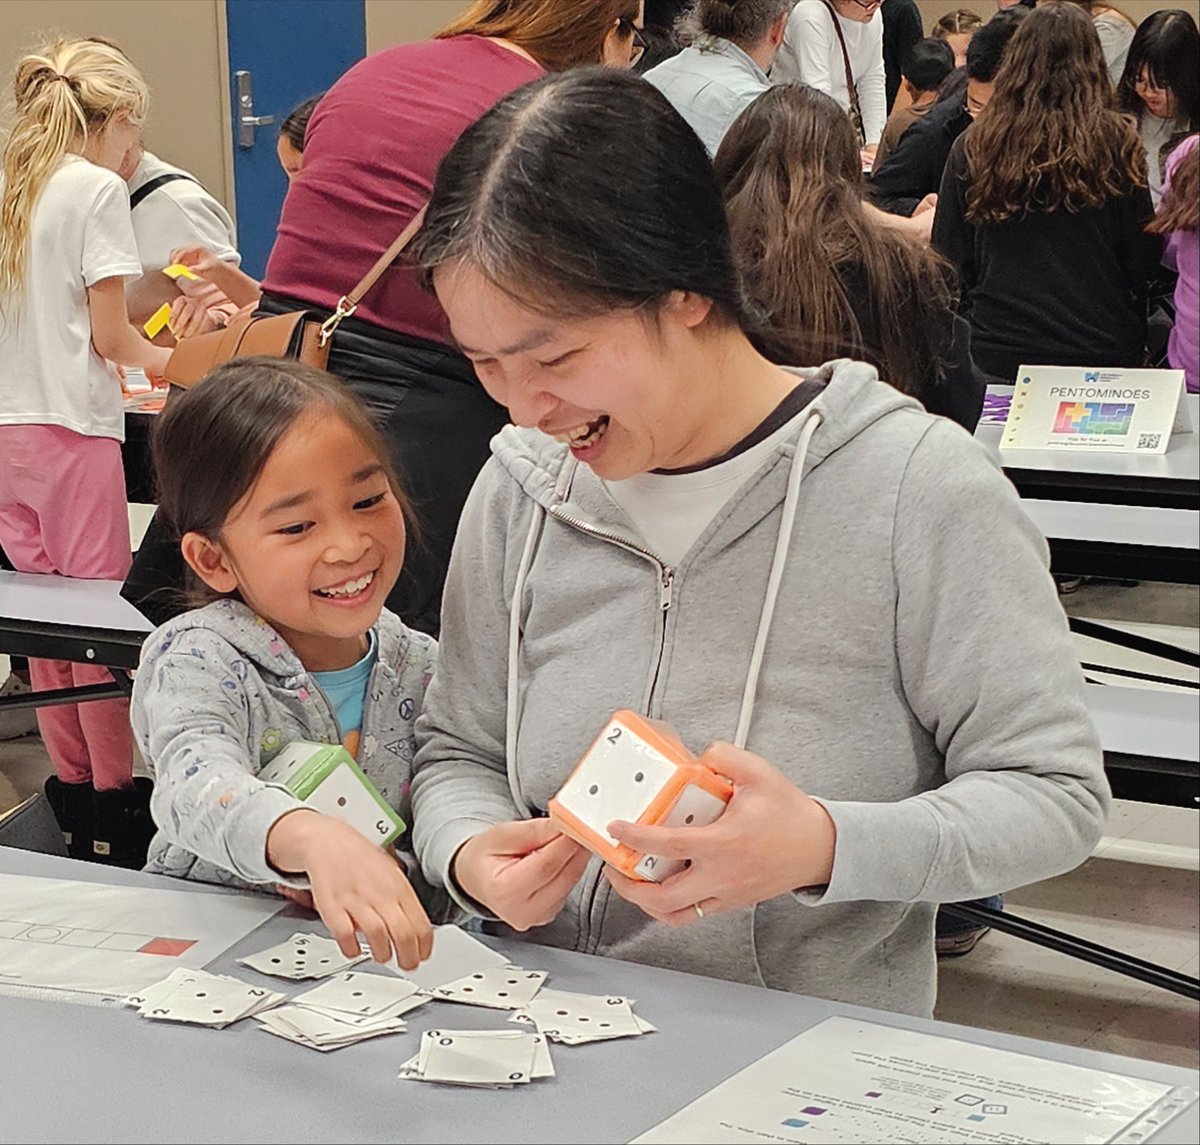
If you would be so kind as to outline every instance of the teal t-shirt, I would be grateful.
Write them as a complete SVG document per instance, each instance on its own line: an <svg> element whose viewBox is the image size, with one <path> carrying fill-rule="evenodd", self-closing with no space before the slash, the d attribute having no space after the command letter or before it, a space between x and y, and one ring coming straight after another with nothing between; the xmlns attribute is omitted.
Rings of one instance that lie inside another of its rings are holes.
<svg viewBox="0 0 1200 1145"><path fill-rule="evenodd" d="M344 737L349 737L353 732L355 741L362 727L365 700L370 677L378 656L375 634L373 630L368 633L370 646L364 657L350 667L334 671L313 672L312 676L333 707L334 713Z"/></svg>

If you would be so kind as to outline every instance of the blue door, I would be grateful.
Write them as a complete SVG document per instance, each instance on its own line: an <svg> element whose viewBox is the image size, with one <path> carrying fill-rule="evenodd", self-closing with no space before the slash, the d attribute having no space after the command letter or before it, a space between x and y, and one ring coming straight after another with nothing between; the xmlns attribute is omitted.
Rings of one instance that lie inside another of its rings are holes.
<svg viewBox="0 0 1200 1145"><path fill-rule="evenodd" d="M325 90L366 52L364 0L226 0L229 64L231 83L235 194L239 247L246 272L261 279L273 241L288 182L275 156L279 124L296 105Z"/></svg>

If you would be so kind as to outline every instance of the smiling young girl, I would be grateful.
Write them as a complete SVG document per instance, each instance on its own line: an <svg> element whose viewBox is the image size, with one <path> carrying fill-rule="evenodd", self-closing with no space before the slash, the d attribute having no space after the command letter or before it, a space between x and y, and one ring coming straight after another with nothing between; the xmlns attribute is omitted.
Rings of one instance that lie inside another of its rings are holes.
<svg viewBox="0 0 1200 1145"><path fill-rule="evenodd" d="M407 628L382 605L401 568L405 550L404 506L384 448L358 401L328 374L293 362L251 357L221 367L167 408L156 429L153 446L162 510L176 531L203 606L181 615L152 634L145 644L132 700L135 735L157 779L152 808L158 828L146 870L181 877L288 890L292 898L311 888L312 903L347 954L357 953L360 932L380 962L395 952L407 968L429 954L430 922L399 863L344 822L305 808L291 793L256 776L286 744L298 740L344 743L386 800L408 821L413 722L421 707L437 647L432 638Z"/></svg>

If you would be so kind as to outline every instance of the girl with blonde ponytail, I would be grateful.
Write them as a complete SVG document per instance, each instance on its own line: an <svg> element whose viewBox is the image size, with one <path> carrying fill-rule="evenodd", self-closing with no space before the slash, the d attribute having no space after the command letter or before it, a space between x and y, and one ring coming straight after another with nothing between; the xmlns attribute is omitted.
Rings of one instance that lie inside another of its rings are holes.
<svg viewBox="0 0 1200 1145"><path fill-rule="evenodd" d="M124 435L121 389L115 363L161 374L170 351L149 344L128 321L123 277L141 275L125 182L116 173L127 151L136 143L149 98L144 79L118 47L99 40L61 39L18 62L15 79L15 122L3 151L3 186L0 195L0 544L18 571L121 580L130 568L130 543L120 445ZM47 780L46 792L74 856L140 867L152 829L146 795L132 780L132 744L126 702L106 701L38 710L39 727L57 772ZM31 659L32 682L37 691L104 682L109 676L103 667Z"/></svg>

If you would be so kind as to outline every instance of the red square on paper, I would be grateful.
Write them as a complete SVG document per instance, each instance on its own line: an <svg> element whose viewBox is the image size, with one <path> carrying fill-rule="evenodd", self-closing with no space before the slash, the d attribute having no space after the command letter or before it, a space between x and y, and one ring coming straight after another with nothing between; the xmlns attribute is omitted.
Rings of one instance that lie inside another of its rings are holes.
<svg viewBox="0 0 1200 1145"><path fill-rule="evenodd" d="M182 954L195 944L195 940L187 940L158 937L139 948L138 952L143 953L167 956L177 956Z"/></svg>

